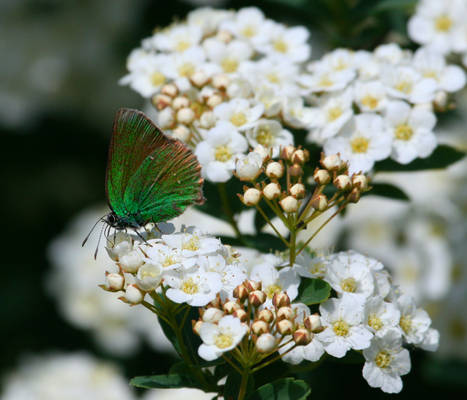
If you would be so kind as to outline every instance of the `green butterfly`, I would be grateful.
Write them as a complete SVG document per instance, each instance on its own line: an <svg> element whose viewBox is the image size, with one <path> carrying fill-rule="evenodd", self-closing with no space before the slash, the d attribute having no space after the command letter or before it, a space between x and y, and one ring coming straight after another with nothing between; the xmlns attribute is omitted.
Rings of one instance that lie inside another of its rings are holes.
<svg viewBox="0 0 467 400"><path fill-rule="evenodd" d="M169 220L183 213L188 206L194 204L202 204L204 200L202 189L201 167L195 155L181 142L168 137L145 115L137 110L123 108L118 110L114 122L112 136L109 149L105 183L107 200L111 212L99 220L105 222L109 228L120 230L131 228L136 230L150 222L156 223ZM83 243L87 241L89 233Z"/></svg>

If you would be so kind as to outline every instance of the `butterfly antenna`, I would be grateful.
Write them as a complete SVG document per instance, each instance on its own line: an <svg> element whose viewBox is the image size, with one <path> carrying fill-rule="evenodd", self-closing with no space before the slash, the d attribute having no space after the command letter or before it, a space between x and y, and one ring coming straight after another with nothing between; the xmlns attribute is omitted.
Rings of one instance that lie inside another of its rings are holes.
<svg viewBox="0 0 467 400"><path fill-rule="evenodd" d="M94 259L98 258L97 257L98 252L100 243L105 226L106 225L103 225L100 232L98 241L94 254Z"/></svg>
<svg viewBox="0 0 467 400"><path fill-rule="evenodd" d="M92 233L99 222L104 222L106 221L102 218L104 217L100 217L97 221L93 226L85 238L82 243L82 247L84 247L89 238L91 234Z"/></svg>

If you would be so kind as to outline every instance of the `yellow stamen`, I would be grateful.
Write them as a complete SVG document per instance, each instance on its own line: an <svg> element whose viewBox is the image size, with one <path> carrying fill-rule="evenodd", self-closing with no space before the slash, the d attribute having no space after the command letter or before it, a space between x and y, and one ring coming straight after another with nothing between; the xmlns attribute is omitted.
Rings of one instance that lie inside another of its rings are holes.
<svg viewBox="0 0 467 400"><path fill-rule="evenodd" d="M442 15L435 19L435 29L441 32L445 32L449 31L452 26L453 22L450 17L446 15Z"/></svg>
<svg viewBox="0 0 467 400"><path fill-rule="evenodd" d="M357 288L357 284L356 280L352 277L351 277L344 279L341 283L341 287L343 291L354 293Z"/></svg>
<svg viewBox="0 0 467 400"><path fill-rule="evenodd" d="M158 86L162 86L160 85L164 84L166 79L164 75L158 71L156 71L151 74L150 79L152 85L157 87Z"/></svg>
<svg viewBox="0 0 467 400"><path fill-rule="evenodd" d="M232 58L224 58L221 63L221 67L223 68L224 72L228 73L232 73L236 71L238 67L238 63L239 64L237 60Z"/></svg>
<svg viewBox="0 0 467 400"><path fill-rule="evenodd" d="M412 329L412 321L411 317L407 315L403 315L400 319L399 324L400 326L406 334L410 334L409 333Z"/></svg>
<svg viewBox="0 0 467 400"><path fill-rule="evenodd" d="M396 139L401 140L407 141L410 140L413 135L413 130L409 125L405 124L401 124L396 127L395 131L395 135Z"/></svg>
<svg viewBox="0 0 467 400"><path fill-rule="evenodd" d="M343 113L342 109L338 106L330 108L327 112L327 115L328 121L332 122L338 119Z"/></svg>
<svg viewBox="0 0 467 400"><path fill-rule="evenodd" d="M379 101L379 99L370 95L366 95L361 101L362 104L368 108L373 110L374 109L377 107L378 107Z"/></svg>
<svg viewBox="0 0 467 400"><path fill-rule="evenodd" d="M266 147L271 147L274 143L274 136L271 131L270 127L266 125L264 125L259 128L258 129L256 137L257 142L262 145Z"/></svg>
<svg viewBox="0 0 467 400"><path fill-rule="evenodd" d="M199 290L198 285L194 282L192 278L190 278L183 282L181 289L184 292L188 294L194 294L198 292Z"/></svg>
<svg viewBox="0 0 467 400"><path fill-rule="evenodd" d="M222 145L220 146L218 146L215 151L215 158L216 160L221 162L225 162L231 159L232 155L228 146Z"/></svg>
<svg viewBox="0 0 467 400"><path fill-rule="evenodd" d="M345 337L346 336L349 334L349 326L346 322L342 320L337 320L333 325L333 329L336 335Z"/></svg>
<svg viewBox="0 0 467 400"><path fill-rule="evenodd" d="M236 112L238 113L234 113L231 117L230 120L232 123L234 125L238 127L244 125L247 121L247 119L244 113L242 112Z"/></svg>
<svg viewBox="0 0 467 400"><path fill-rule="evenodd" d="M356 137L350 142L353 153L366 153L368 149L369 145L369 140L363 137Z"/></svg>
<svg viewBox="0 0 467 400"><path fill-rule="evenodd" d="M191 43L189 41L183 40L179 40L176 46L176 51L182 52L186 50L190 47Z"/></svg>
<svg viewBox="0 0 467 400"><path fill-rule="evenodd" d="M383 326L383 324L380 318L375 314L370 314L368 320L368 325L377 331L381 329Z"/></svg>
<svg viewBox="0 0 467 400"><path fill-rule="evenodd" d="M279 293L283 290L282 289L279 285L275 284L268 286L265 291L265 294L266 292L268 298L271 298L275 295L273 294Z"/></svg>
<svg viewBox="0 0 467 400"><path fill-rule="evenodd" d="M288 47L286 42L280 39L274 42L273 46L276 51L282 53L286 53L288 49Z"/></svg>
<svg viewBox="0 0 467 400"><path fill-rule="evenodd" d="M224 349L232 345L233 341L232 337L230 335L222 334L218 334L215 339L215 343L216 347L221 348L219 349Z"/></svg>
<svg viewBox="0 0 467 400"><path fill-rule="evenodd" d="M392 356L386 351L382 350L376 355L375 360L375 364L380 368L386 368L390 365L392 358Z"/></svg>

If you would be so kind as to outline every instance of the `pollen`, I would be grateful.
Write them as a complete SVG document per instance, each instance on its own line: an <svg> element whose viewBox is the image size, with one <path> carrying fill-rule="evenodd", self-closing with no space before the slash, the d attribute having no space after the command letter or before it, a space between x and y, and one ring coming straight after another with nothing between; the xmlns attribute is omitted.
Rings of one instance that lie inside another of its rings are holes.
<svg viewBox="0 0 467 400"><path fill-rule="evenodd" d="M191 45L191 44L189 41L185 40L182 39L181 41L180 39L176 45L176 51L182 52L188 49Z"/></svg>
<svg viewBox="0 0 467 400"><path fill-rule="evenodd" d="M354 153L366 153L368 150L369 144L369 140L363 137L356 137L350 142L353 154Z"/></svg>
<svg viewBox="0 0 467 400"><path fill-rule="evenodd" d="M194 294L198 292L199 290L198 285L194 282L192 278L188 278L190 279L185 280L182 285L181 288L182 291L188 294Z"/></svg>
<svg viewBox="0 0 467 400"><path fill-rule="evenodd" d="M405 124L401 124L396 127L395 131L395 135L396 139L400 140L407 141L411 139L413 135L413 130L409 125Z"/></svg>
<svg viewBox="0 0 467 400"><path fill-rule="evenodd" d="M152 85L157 87L160 86L165 83L166 79L164 75L158 71L156 71L151 74L150 79Z"/></svg>
<svg viewBox="0 0 467 400"><path fill-rule="evenodd" d="M268 298L272 298L276 293L280 293L282 291L282 287L276 284L275 284L268 286L265 290L265 292Z"/></svg>
<svg viewBox="0 0 467 400"><path fill-rule="evenodd" d="M372 328L377 331L381 329L383 326L383 324L380 318L375 314L370 314L368 318L368 325Z"/></svg>
<svg viewBox="0 0 467 400"><path fill-rule="evenodd" d="M221 63L221 67L223 68L224 72L228 73L232 73L236 71L238 67L238 63L239 64L237 60L233 58L224 58Z"/></svg>
<svg viewBox="0 0 467 400"><path fill-rule="evenodd" d="M215 344L217 348L223 349L227 348L231 346L233 342L232 336L224 334L220 334L216 336L215 340Z"/></svg>
<svg viewBox="0 0 467 400"><path fill-rule="evenodd" d="M342 320L337 320L333 325L333 329L336 335L339 336L345 337L346 336L349 334L349 326L346 322Z"/></svg>
<svg viewBox="0 0 467 400"><path fill-rule="evenodd" d="M154 278L158 277L158 274L152 271L145 270L141 270L141 276L143 279L146 278Z"/></svg>
<svg viewBox="0 0 467 400"><path fill-rule="evenodd" d="M216 160L221 162L225 162L231 159L232 155L228 146L223 145L216 147L214 156Z"/></svg>
<svg viewBox="0 0 467 400"><path fill-rule="evenodd" d="M186 62L179 67L178 70L179 75L183 77L189 77L194 74L195 70L195 66L191 63L190 62Z"/></svg>
<svg viewBox="0 0 467 400"><path fill-rule="evenodd" d="M435 21L435 27L437 31L441 32L445 32L449 31L452 26L453 22L449 16L445 15L440 15Z"/></svg>
<svg viewBox="0 0 467 400"><path fill-rule="evenodd" d="M403 315L400 319L399 324L403 331L407 334L409 334L412 328L412 319L407 315Z"/></svg>
<svg viewBox="0 0 467 400"><path fill-rule="evenodd" d="M191 251L195 251L199 250L199 238L195 236L192 237L192 238L183 244L182 249Z"/></svg>
<svg viewBox="0 0 467 400"><path fill-rule="evenodd" d="M286 53L288 49L288 46L286 42L280 39L274 42L273 46L276 51L282 53Z"/></svg>
<svg viewBox="0 0 467 400"><path fill-rule="evenodd" d="M402 80L396 84L395 89L401 92L406 94L410 94L413 86L411 82L406 80Z"/></svg>
<svg viewBox="0 0 467 400"><path fill-rule="evenodd" d="M274 143L274 136L271 131L270 127L266 126L262 126L262 127L258 129L256 137L257 142L262 145L266 147L271 147Z"/></svg>
<svg viewBox="0 0 467 400"><path fill-rule="evenodd" d="M323 75L318 83L319 86L325 87L329 87L333 85L334 83L329 77L328 75Z"/></svg>
<svg viewBox="0 0 467 400"><path fill-rule="evenodd" d="M392 357L387 351L382 350L376 355L375 360L375 364L380 368L385 368L389 367L390 363L391 363Z"/></svg>
<svg viewBox="0 0 467 400"><path fill-rule="evenodd" d="M377 107L378 107L379 101L379 99L370 95L366 95L363 99L362 97L361 103L368 108L373 110L374 109Z"/></svg>
<svg viewBox="0 0 467 400"><path fill-rule="evenodd" d="M231 116L230 120L232 124L238 127L244 125L247 121L247 119L244 113L242 112L236 112L238 113L235 113Z"/></svg>
<svg viewBox="0 0 467 400"><path fill-rule="evenodd" d="M338 106L330 108L327 112L327 117L328 121L332 122L338 119L343 113L342 108Z"/></svg>
<svg viewBox="0 0 467 400"><path fill-rule="evenodd" d="M342 290L346 292L349 292L354 293L357 288L357 284L356 280L352 277L350 277L343 280L342 279L341 286Z"/></svg>
<svg viewBox="0 0 467 400"><path fill-rule="evenodd" d="M167 256L164 260L162 264L163 267L168 267L172 265L176 264L177 261L171 256Z"/></svg>
<svg viewBox="0 0 467 400"><path fill-rule="evenodd" d="M315 274L323 274L326 272L325 265L323 262L316 262L311 265L309 269L310 273Z"/></svg>
<svg viewBox="0 0 467 400"><path fill-rule="evenodd" d="M241 32L243 36L250 38L256 35L256 31L254 27L251 25L246 25Z"/></svg>
<svg viewBox="0 0 467 400"><path fill-rule="evenodd" d="M272 83L277 84L281 81L280 80L277 74L271 72L266 75L267 79Z"/></svg>

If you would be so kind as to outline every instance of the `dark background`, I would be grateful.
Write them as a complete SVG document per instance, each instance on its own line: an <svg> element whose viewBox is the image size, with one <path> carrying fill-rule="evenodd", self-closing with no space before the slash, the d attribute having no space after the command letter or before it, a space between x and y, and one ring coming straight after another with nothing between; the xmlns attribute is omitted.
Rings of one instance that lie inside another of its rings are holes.
<svg viewBox="0 0 467 400"><path fill-rule="evenodd" d="M51 240L64 230L68 222L81 210L104 200L104 175L108 142L112 120L116 109L122 106L140 108L143 100L128 88L117 85L119 78L125 74L125 58L155 26L166 26L195 7L188 2L174 1L126 0L111 1L3 0L0 4L0 26L2 57L0 92L15 99L13 103L0 97L0 129L1 135L0 158L2 165L2 276L7 279L0 292L1 345L0 374L4 374L17 366L21 355L28 353L44 353L50 350L71 351L86 349L101 358L113 359L98 348L88 334L69 325L59 314L55 302L44 290L45 277L50 268L47 258L46 249ZM324 49L345 46L370 49L390 37L410 46L405 34L405 25L412 1L393 1L401 7L381 7L382 1L334 0L255 1L229 1L219 3L226 8L238 8L249 5L260 6L267 16L284 23L305 25L311 30L314 58ZM361 366L337 362L326 362L308 377L314 398L341 396L382 398L388 396L377 389L371 389L361 375ZM443 376L437 373L437 366L425 353L414 351L412 372L406 377L400 398L412 398L413 394L450 397L466 391L462 376L454 376L467 367L450 364L451 371ZM115 358L128 377L167 371L174 359L156 353L146 345L131 358ZM61 60L58 67L52 62L49 67L35 64L42 55Z"/></svg>

